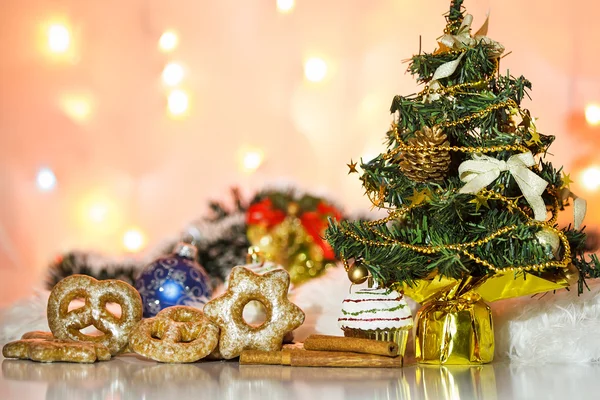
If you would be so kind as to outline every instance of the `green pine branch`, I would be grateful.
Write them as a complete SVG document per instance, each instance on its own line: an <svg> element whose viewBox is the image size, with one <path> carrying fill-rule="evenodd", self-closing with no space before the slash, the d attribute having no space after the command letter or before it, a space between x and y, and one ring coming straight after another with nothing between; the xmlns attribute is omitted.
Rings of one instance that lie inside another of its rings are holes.
<svg viewBox="0 0 600 400"><path fill-rule="evenodd" d="M464 0L452 0L451 2L449 11L446 15L447 26L450 34L454 34L457 32L464 18L463 7L462 9L462 4Z"/></svg>

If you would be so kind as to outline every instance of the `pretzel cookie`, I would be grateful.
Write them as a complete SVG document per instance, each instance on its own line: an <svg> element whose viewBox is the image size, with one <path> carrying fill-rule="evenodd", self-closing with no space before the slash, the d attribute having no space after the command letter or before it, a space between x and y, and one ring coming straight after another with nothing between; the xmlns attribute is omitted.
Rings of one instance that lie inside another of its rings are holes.
<svg viewBox="0 0 600 400"><path fill-rule="evenodd" d="M304 322L305 316L301 309L288 300L288 292L290 281L289 274L284 270L275 270L259 275L242 266L233 267L228 283L228 289L223 295L207 303L204 308L205 315L216 323L221 329L219 344L219 350L224 359L229 359L239 356L242 350L256 350L273 351L281 349L284 336L298 327ZM266 313L266 321L259 326L252 326L245 322L242 315L245 306L252 300L260 301L265 307Z"/></svg>
<svg viewBox="0 0 600 400"><path fill-rule="evenodd" d="M159 362L178 363L194 362L206 357L218 346L219 328L204 316L203 312L192 307L184 306L172 306L161 311L153 318L145 319L136 326L130 337L130 349L136 353Z"/></svg>
<svg viewBox="0 0 600 400"><path fill-rule="evenodd" d="M21 339L38 339L51 340L55 339L51 332L41 331L29 331L31 332L27 332L22 335Z"/></svg>
<svg viewBox="0 0 600 400"><path fill-rule="evenodd" d="M131 285L119 280L110 280L100 281L85 275L72 275L60 281L52 290L48 302L47 310L48 324L54 336L58 339L97 343L105 345L113 356L127 347L130 331L142 317L142 303L140 295ZM121 308L121 316L117 317L107 310L107 303L117 303ZM69 311L70 301L81 298L85 300L85 306ZM93 326L103 334L97 336L84 334L80 330L89 326Z"/></svg>
<svg viewBox="0 0 600 400"><path fill-rule="evenodd" d="M8 343L3 347L2 351L4 358L12 358L25 359L42 362L63 362L92 363L98 360L111 360L111 354L106 346L96 343L67 341L55 339L49 332L28 332L23 335L22 339Z"/></svg>

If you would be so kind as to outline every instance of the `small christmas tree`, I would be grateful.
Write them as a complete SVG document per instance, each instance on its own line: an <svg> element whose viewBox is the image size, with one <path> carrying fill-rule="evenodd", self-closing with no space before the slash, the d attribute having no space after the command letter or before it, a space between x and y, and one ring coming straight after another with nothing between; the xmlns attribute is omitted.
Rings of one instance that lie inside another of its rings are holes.
<svg viewBox="0 0 600 400"><path fill-rule="evenodd" d="M585 202L569 191L570 177L543 159L555 137L538 132L528 110L520 106L531 85L527 79L500 73L500 58L504 51L503 46L487 37L487 21L477 33L471 34L472 17L463 13L462 0L453 0L446 18L447 24L436 51L412 56L409 71L424 88L417 94L394 97L391 107L394 120L387 134L387 151L361 166L363 173L360 179L373 206L390 210L387 217L376 221L331 222L326 236L338 256L343 260L352 280L357 283L365 280L367 274L380 285L404 289L424 303L430 300L447 301L471 297L471 304L482 298L489 301L546 291L567 286L578 273L578 290L582 292L586 278L600 276L600 265L596 256L584 257L585 235L580 227L585 211ZM558 214L573 200L576 224L560 230L556 224ZM484 362L492 359L483 357L470 362ZM356 163L350 163L351 172L355 172ZM420 341L417 337L417 357Z"/></svg>

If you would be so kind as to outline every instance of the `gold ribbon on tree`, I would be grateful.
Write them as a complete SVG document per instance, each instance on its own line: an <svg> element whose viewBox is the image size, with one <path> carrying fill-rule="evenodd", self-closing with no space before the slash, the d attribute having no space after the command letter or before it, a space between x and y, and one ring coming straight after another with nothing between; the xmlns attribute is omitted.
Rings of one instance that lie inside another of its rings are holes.
<svg viewBox="0 0 600 400"><path fill-rule="evenodd" d="M531 152L527 152L511 156L507 161L497 159L481 154L475 154L472 160L464 161L459 167L459 176L462 181L466 183L458 192L463 193L476 194L498 178L501 172L508 171L516 181L524 196L534 212L535 219L541 221L546 220L546 206L541 196L548 183L528 168L536 164Z"/></svg>

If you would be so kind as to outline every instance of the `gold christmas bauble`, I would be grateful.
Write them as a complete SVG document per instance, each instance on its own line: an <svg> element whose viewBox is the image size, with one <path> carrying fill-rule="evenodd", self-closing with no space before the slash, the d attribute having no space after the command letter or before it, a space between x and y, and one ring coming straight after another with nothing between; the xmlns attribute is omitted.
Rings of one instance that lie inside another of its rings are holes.
<svg viewBox="0 0 600 400"><path fill-rule="evenodd" d="M561 242L559 237L557 233L552 229L548 227L544 227L539 231L535 235L538 241L544 248L544 250L547 256L558 260L560 257L560 247Z"/></svg>
<svg viewBox="0 0 600 400"><path fill-rule="evenodd" d="M365 266L361 264L356 263L348 269L348 277L350 281L354 284L362 284L367 280L369 276L369 272Z"/></svg>

